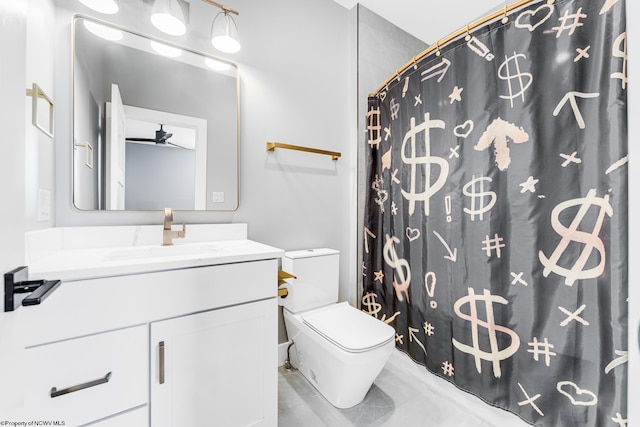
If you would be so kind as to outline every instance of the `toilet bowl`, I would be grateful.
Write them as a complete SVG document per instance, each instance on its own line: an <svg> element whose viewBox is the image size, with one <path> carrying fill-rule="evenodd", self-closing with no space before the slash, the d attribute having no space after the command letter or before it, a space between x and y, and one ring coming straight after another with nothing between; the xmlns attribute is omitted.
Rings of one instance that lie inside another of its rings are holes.
<svg viewBox="0 0 640 427"><path fill-rule="evenodd" d="M344 302L337 303L338 284L337 280L339 252L331 249L318 249L302 251L286 252L282 262L283 269L298 278L288 283L289 293L283 310L286 330L293 345L290 352L291 362L316 389L333 405L339 408L349 408L361 402L387 361L395 345L395 330L390 326L368 315Z"/></svg>

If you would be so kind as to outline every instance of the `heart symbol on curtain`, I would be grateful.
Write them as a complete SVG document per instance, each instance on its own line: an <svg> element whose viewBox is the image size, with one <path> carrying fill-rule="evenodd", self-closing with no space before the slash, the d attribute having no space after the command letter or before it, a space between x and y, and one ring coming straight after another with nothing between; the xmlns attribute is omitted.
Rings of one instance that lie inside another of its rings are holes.
<svg viewBox="0 0 640 427"><path fill-rule="evenodd" d="M547 4L541 6L534 10L525 11L519 15L515 22L515 26L518 28L525 28L532 32L539 26L545 22L550 18L554 11L553 5L545 5ZM547 13L543 16L536 22L532 25L531 23L533 22L536 15L543 9L548 9ZM521 18L530 16L529 23L525 23L521 22Z"/></svg>
<svg viewBox="0 0 640 427"><path fill-rule="evenodd" d="M406 235L410 242L411 242L419 238L420 236L420 231L419 229L415 229L408 227L406 229Z"/></svg>
<svg viewBox="0 0 640 427"><path fill-rule="evenodd" d="M454 130L454 135L458 137L466 138L472 131L474 127L474 124L472 120L468 120L462 124L455 127Z"/></svg>
<svg viewBox="0 0 640 427"><path fill-rule="evenodd" d="M573 405L578 406L591 406L596 405L598 400L596 395L592 392L588 390L584 389L580 389L576 384L570 381L562 381L557 383L557 391L567 397ZM580 398L583 395L589 398L588 399Z"/></svg>

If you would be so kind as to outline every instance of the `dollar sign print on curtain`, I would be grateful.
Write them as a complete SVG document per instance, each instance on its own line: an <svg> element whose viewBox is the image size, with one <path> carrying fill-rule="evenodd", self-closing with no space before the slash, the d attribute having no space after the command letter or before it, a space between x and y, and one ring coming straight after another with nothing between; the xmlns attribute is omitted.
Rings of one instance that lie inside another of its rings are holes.
<svg viewBox="0 0 640 427"><path fill-rule="evenodd" d="M552 2L533 2L510 13L508 22L498 21L474 30L417 62L369 99L367 115L367 202L364 221L362 310L395 327L397 347L428 370L493 405L509 410L533 425L545 426L627 426L627 343L627 70L625 0L569 0Z"/></svg>

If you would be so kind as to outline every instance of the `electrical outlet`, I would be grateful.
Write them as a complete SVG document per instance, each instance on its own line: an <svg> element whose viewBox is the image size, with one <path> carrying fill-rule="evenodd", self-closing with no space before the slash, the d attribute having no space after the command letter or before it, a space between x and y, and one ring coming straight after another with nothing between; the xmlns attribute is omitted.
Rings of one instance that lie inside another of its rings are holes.
<svg viewBox="0 0 640 427"><path fill-rule="evenodd" d="M215 203L224 203L224 192L213 192L212 195L212 202Z"/></svg>

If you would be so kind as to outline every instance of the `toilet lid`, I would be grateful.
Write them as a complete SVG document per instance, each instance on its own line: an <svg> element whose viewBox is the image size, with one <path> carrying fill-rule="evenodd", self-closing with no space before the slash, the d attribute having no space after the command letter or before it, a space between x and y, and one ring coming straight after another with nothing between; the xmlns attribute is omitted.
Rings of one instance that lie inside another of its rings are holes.
<svg viewBox="0 0 640 427"><path fill-rule="evenodd" d="M352 307L346 303L342 303L308 313L302 315L304 323L325 338L344 350L350 352L361 352L381 346L394 338L395 330L383 322Z"/></svg>

